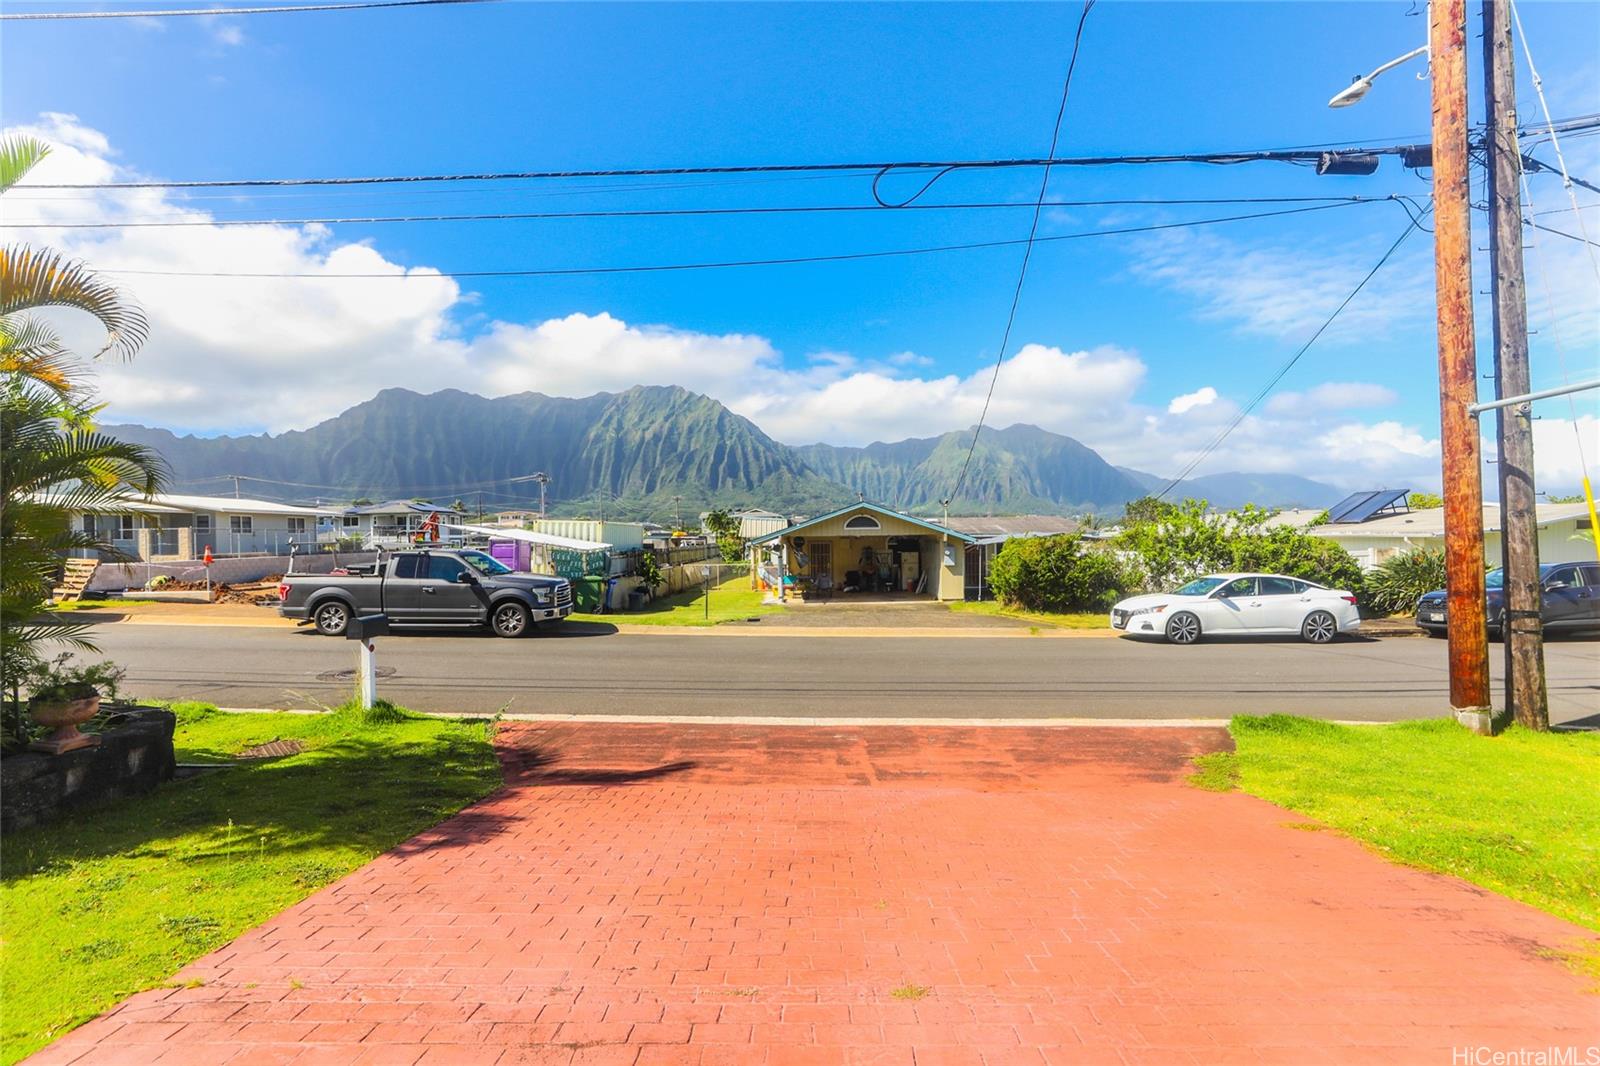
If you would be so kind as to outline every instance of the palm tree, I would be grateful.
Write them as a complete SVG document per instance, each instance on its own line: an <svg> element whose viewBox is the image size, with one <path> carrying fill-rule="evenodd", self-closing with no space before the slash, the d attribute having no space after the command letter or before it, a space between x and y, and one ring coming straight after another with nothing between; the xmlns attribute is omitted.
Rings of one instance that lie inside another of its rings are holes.
<svg viewBox="0 0 1600 1066"><path fill-rule="evenodd" d="M51 327L27 313L41 308L68 307L93 315L106 330L106 342L96 354L130 358L147 337L148 325L138 307L84 265L52 251L11 245L0 249L0 671L12 693L4 730L8 739L16 730L20 681L26 668L39 661L38 645L49 639L91 649L82 624L39 618L65 552L88 548L113 561L126 558L111 545L70 524L73 514L125 512L130 496L152 494L162 487L166 471L159 457L146 448L121 442L95 430L92 419L97 410L71 352ZM16 137L0 140L0 194L9 189L49 151L41 141Z"/></svg>

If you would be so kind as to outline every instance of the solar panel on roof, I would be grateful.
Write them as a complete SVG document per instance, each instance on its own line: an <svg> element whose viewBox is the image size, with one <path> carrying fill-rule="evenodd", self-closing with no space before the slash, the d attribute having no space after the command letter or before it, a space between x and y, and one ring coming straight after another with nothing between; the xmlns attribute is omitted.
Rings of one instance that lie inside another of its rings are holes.
<svg viewBox="0 0 1600 1066"><path fill-rule="evenodd" d="M1392 509L1408 495L1409 490L1380 489L1354 493L1329 509L1328 524L1354 524L1364 522L1380 512Z"/></svg>

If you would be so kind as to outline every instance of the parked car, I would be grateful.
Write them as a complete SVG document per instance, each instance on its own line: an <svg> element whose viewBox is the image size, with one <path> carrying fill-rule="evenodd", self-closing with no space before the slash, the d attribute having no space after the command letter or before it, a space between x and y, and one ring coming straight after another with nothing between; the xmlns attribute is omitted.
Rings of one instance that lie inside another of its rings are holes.
<svg viewBox="0 0 1600 1066"><path fill-rule="evenodd" d="M1551 632L1591 630L1600 631L1600 562L1543 564L1540 569L1543 626ZM1417 604L1417 624L1434 636L1445 636L1448 619L1446 590L1435 590L1422 595ZM1502 569L1496 568L1486 575L1487 608L1486 612L1489 634L1492 639L1502 639L1505 608Z"/></svg>
<svg viewBox="0 0 1600 1066"><path fill-rule="evenodd" d="M469 549L430 549L383 555L375 566L342 574L286 576L279 588L281 615L315 626L322 635L344 635L353 617L383 613L391 625L486 625L499 637L519 637L538 624L558 623L572 612L573 596L570 582L562 578L516 572L483 552Z"/></svg>
<svg viewBox="0 0 1600 1066"><path fill-rule="evenodd" d="M1163 636L1173 644L1193 644L1204 637L1250 634L1297 634L1307 642L1321 644L1332 642L1338 634L1356 631L1360 621L1356 598L1351 592L1330 589L1301 579L1269 574L1217 574L1199 578L1170 593L1135 596L1117 603L1110 614L1112 627L1134 636Z"/></svg>

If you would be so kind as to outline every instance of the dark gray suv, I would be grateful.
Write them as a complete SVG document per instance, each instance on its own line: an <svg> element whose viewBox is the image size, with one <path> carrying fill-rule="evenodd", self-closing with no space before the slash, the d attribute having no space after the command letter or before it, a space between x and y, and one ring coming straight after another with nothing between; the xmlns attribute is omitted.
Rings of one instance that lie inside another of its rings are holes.
<svg viewBox="0 0 1600 1066"><path fill-rule="evenodd" d="M1600 562L1594 563L1561 563L1545 564L1540 566L1543 626L1549 631L1600 631ZM1434 636L1444 636L1447 624L1446 592L1436 589L1420 597L1417 608L1417 624ZM1504 608L1503 570L1497 568L1487 574L1487 622L1491 639L1500 639L1503 632Z"/></svg>

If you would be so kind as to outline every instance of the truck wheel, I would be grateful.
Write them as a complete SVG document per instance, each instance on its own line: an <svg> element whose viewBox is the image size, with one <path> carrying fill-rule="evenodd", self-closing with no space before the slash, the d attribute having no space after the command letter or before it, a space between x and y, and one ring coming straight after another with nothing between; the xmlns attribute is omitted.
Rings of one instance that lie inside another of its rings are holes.
<svg viewBox="0 0 1600 1066"><path fill-rule="evenodd" d="M522 636L528 630L529 612L523 605L514 602L502 604L495 608L491 617L491 626L497 637L514 638Z"/></svg>
<svg viewBox="0 0 1600 1066"><path fill-rule="evenodd" d="M315 626L319 633L326 636L339 636L345 633L349 625L350 611L345 603L338 601L326 602L317 608L314 617Z"/></svg>

